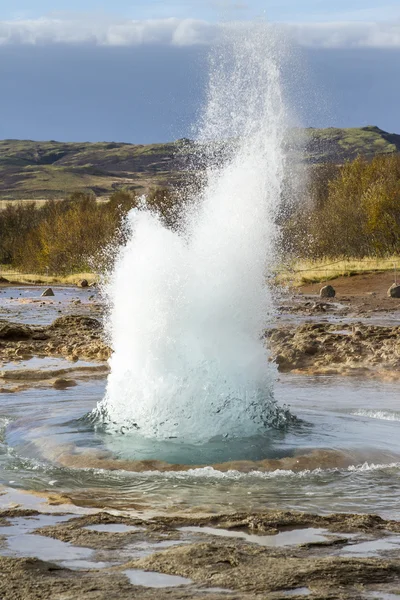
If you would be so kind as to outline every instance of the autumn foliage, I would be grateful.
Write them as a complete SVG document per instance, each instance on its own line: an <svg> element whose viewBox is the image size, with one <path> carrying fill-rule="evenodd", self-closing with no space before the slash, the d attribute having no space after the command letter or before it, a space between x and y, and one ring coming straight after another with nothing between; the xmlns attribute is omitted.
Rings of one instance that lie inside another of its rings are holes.
<svg viewBox="0 0 400 600"><path fill-rule="evenodd" d="M29 203L17 203L0 212L0 263L7 264L23 271L59 275L89 271L103 266L108 254L105 250L122 242L126 234L123 225L127 213L133 208L141 209L142 200L132 192L117 191L113 194L107 202L97 202L93 195L78 193L63 201L49 201L39 207ZM148 195L148 206L170 225L170 207L178 204L171 191L166 190L155 190Z"/></svg>
<svg viewBox="0 0 400 600"><path fill-rule="evenodd" d="M343 258L383 257L400 253L400 155L394 154L368 160L361 157L342 165L328 164L310 167L305 186L296 186L288 182L284 187L281 212L279 216L281 250L284 254L299 258L316 259L324 257ZM0 212L0 262L24 271L60 275L86 271L104 266L104 260L111 254L108 250L123 241L126 233L122 223L131 208L143 209L143 200L131 192L117 191L105 202L97 202L95 196L79 193L61 201L49 201L40 207L27 203L10 204ZM182 194L166 189L157 189L148 194L146 206L158 214L167 227L175 227L182 213Z"/></svg>
<svg viewBox="0 0 400 600"><path fill-rule="evenodd" d="M314 167L305 196L292 207L292 212L282 227L282 245L285 250L301 258L342 257L361 258L371 256L385 256L400 253L400 155L389 156L378 156L369 161L360 157L339 167L326 165Z"/></svg>

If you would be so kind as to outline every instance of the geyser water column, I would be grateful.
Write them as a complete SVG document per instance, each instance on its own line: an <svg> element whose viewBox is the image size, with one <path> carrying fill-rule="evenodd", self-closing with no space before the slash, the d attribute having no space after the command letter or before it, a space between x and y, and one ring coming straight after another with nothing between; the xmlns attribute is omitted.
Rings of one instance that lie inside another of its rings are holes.
<svg viewBox="0 0 400 600"><path fill-rule="evenodd" d="M287 413L278 408L273 398L274 366L270 362L261 336L273 309L266 280L276 238L275 219L280 201L285 161L282 141L285 135L285 112L280 79L281 48L267 24L221 26L221 39L211 55L207 103L198 130L198 149L208 156L205 184L193 203L190 198L180 231L170 231L149 209L133 210L129 215L129 240L120 250L104 290L109 306L106 325L113 349L106 395L96 411L112 431L133 430L148 438L168 439L173 438L187 442L202 442L217 436L250 437L285 421Z"/></svg>

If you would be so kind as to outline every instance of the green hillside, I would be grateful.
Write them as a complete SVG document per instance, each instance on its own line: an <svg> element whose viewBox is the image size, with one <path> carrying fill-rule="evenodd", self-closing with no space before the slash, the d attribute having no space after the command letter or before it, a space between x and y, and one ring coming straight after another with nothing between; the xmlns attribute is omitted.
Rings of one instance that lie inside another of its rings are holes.
<svg viewBox="0 0 400 600"><path fill-rule="evenodd" d="M394 134L390 134L374 126L367 126L369 127L340 129L336 128L318 129L306 129L306 145L305 158L311 162L342 162L353 159L360 155L370 158L378 154L386 154L395 153L400 151L400 135Z"/></svg>
<svg viewBox="0 0 400 600"><path fill-rule="evenodd" d="M154 186L173 185L179 184L192 161L193 145L180 141L162 144L140 145L121 143L63 143L54 141L42 142L11 140L2 140L0 144L0 200L61 198L75 191L88 191L106 197L114 190L123 188L142 192ZM307 129L292 135L288 144L295 160L305 160L312 163L333 162L342 162L361 154L368 157L400 151L400 135L390 134L375 127L344 129Z"/></svg>
<svg viewBox="0 0 400 600"><path fill-rule="evenodd" d="M76 191L94 192L98 196L106 196L116 189L125 188L141 191L153 186L164 185L173 185L179 178L179 171L183 170L182 160L177 151L181 144L175 143L144 145L138 145L119 143L64 143L52 141L42 142L11 140L2 140L0 144L0 200L59 198Z"/></svg>

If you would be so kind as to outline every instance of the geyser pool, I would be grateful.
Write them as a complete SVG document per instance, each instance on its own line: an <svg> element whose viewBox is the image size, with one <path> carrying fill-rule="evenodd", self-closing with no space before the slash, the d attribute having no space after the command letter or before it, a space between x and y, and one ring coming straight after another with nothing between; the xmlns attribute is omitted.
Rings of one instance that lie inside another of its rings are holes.
<svg viewBox="0 0 400 600"><path fill-rule="evenodd" d="M279 408L273 398L274 366L270 363L261 335L273 309L266 278L274 252L276 234L275 221L280 201L285 167L284 140L286 115L280 78L280 45L268 26L261 24L227 26L222 27L221 40L211 55L208 97L197 135L198 150L209 155L202 190L186 201L186 211L179 228L173 231L167 228L156 214L147 209L132 210L128 217L129 239L119 252L104 289L109 308L106 324L113 350L106 393L96 412L112 431L137 430L143 437L198 442L220 437L251 437L271 426L285 423L288 413Z"/></svg>

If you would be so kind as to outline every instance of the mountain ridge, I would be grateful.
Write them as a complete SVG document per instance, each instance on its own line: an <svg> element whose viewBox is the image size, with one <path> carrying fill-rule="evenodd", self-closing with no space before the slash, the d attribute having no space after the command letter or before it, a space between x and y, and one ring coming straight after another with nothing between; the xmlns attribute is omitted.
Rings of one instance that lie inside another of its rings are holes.
<svg viewBox="0 0 400 600"><path fill-rule="evenodd" d="M180 184L199 157L198 146L195 154L194 143L189 140L181 140L157 144L133 144L125 142L70 142L19 140L0 140L0 200L12 200L62 198L74 192L90 192L105 198L117 189L128 189L143 193L150 188L160 186L175 186ZM290 158L296 161L317 164L330 162L341 163L360 155L370 158L379 154L392 154L400 151L400 135L386 132L375 125L358 128L335 128L294 130L287 142ZM199 169L202 161L197 160Z"/></svg>

